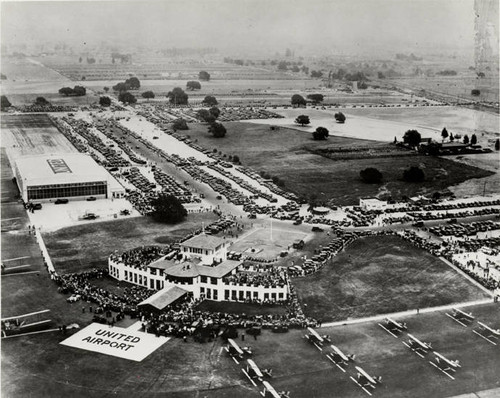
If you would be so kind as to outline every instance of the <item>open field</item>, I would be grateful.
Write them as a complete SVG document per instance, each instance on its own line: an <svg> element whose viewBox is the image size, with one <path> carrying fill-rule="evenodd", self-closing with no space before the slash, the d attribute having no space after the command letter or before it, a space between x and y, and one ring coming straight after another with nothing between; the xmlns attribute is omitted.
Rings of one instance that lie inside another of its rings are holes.
<svg viewBox="0 0 500 398"><path fill-rule="evenodd" d="M6 147L11 157L16 159L20 156L41 154L60 153L73 153L77 152L73 145L52 124L46 115L40 115L7 115L2 117L2 145Z"/></svg>
<svg viewBox="0 0 500 398"><path fill-rule="evenodd" d="M494 71L490 72L486 72L486 77L479 79L474 72L470 73L461 73L456 76L446 76L420 77L404 77L392 79L386 79L384 83L392 82L399 86L407 88L413 88L415 91L424 90L434 93L438 93L478 101L490 101L498 103L499 97L499 90L498 69L495 75ZM480 89L481 93L479 96L471 96L471 89Z"/></svg>
<svg viewBox="0 0 500 398"><path fill-rule="evenodd" d="M35 101L36 98L42 96L54 106L86 106L94 104L99 105L99 96L94 94L88 90L86 96L69 96L59 95L58 90L69 85L61 85L51 92L42 92L34 94L9 94L8 98L13 106L19 106L32 105Z"/></svg>
<svg viewBox="0 0 500 398"><path fill-rule="evenodd" d="M359 198L382 195L400 199L403 195L411 197L419 194L432 193L473 178L480 178L493 174L484 170L460 164L447 159L421 156L370 159L372 158L336 161L311 153L310 150L326 147L356 148L362 146L378 147L386 144L371 141L332 136L326 141L312 141L310 133L288 128L281 128L276 131L270 131L268 126L250 123L233 122L225 124L229 133L222 139L216 139L206 132L207 127L202 124L191 124L189 130L184 133L194 140L198 140L198 144L209 149L216 148L224 154L238 156L243 165L251 167L258 171L265 171L284 180L287 189L301 196L309 197L310 193L315 193L320 201L332 200L337 205L351 205L358 204ZM426 181L418 184L409 184L401 180L403 171L414 164L423 168L426 175ZM358 172L368 167L377 167L382 173L385 179L381 185L362 183Z"/></svg>
<svg viewBox="0 0 500 398"><path fill-rule="evenodd" d="M364 108L346 109L344 113L346 114L347 118L351 115L393 122L403 122L411 124L415 128L420 131L421 128L428 129L438 129L440 132L444 126L450 132L457 133L462 135L467 134L471 136L474 132L477 136L479 144L486 146L485 140L499 135L500 116L495 114L477 111L465 108L449 107L424 107L402 108Z"/></svg>
<svg viewBox="0 0 500 398"><path fill-rule="evenodd" d="M110 254L116 251L120 253L124 251L145 245L158 245L172 243L196 229L201 228L201 222L207 224L217 219L214 213L189 214L187 221L181 224L173 226L154 222L150 217L137 217L128 219L91 223L84 225L65 228L56 231L43 234L44 240L55 267L58 273L78 272L94 268L107 266L107 259Z"/></svg>
<svg viewBox="0 0 500 398"><path fill-rule="evenodd" d="M303 304L306 315L327 321L348 319L420 308L424 308L487 298L486 294L470 283L439 259L405 241L398 237L388 236L359 238L314 275L294 279L293 283Z"/></svg>
<svg viewBox="0 0 500 398"><path fill-rule="evenodd" d="M265 228L261 228L254 230L247 234L231 246L230 246L229 250L238 252L242 252L252 257L272 259L277 257L281 251L286 250L292 245L295 240L303 240L307 235L296 230L287 230L275 227L271 230L270 225L266 225ZM253 248L256 252L251 252Z"/></svg>

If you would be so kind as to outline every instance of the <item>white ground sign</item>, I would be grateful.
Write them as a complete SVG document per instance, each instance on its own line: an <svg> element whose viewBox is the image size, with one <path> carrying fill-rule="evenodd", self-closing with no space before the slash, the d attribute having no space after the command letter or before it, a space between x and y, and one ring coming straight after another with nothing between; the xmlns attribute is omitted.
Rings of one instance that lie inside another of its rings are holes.
<svg viewBox="0 0 500 398"><path fill-rule="evenodd" d="M88 350L139 362L141 361L170 339L163 337L157 337L154 335L127 329L116 327L111 327L97 323L93 323L65 340L61 342L61 344L72 347Z"/></svg>

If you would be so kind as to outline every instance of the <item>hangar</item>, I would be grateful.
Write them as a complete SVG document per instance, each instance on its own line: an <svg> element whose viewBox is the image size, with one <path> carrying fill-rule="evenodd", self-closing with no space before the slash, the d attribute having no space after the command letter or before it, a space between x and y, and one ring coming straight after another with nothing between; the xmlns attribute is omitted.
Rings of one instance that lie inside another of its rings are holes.
<svg viewBox="0 0 500 398"><path fill-rule="evenodd" d="M124 189L107 170L97 164L91 156L78 153L64 153L58 154L19 157L15 162L14 172L22 199L26 202L36 200L48 200L61 198L76 199L83 199L87 197L106 198L117 197L123 197L125 193Z"/></svg>

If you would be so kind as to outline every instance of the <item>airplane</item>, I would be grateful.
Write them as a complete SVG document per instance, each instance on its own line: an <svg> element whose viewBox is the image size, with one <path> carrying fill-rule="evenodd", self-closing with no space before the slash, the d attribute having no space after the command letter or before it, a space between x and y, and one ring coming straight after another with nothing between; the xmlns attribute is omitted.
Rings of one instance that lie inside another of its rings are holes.
<svg viewBox="0 0 500 398"><path fill-rule="evenodd" d="M326 355L332 362L344 372L345 372L345 369L339 365L347 366L349 361L354 361L355 357L355 355L347 355L342 352L339 348L334 345L330 345L334 352L332 352Z"/></svg>
<svg viewBox="0 0 500 398"><path fill-rule="evenodd" d="M255 381L254 383L253 379L256 379L260 381L266 376L268 377L272 377L272 369L264 369L262 372L252 359L247 359L247 364L248 362L246 369L242 369L243 373L247 376L254 386L256 386Z"/></svg>
<svg viewBox="0 0 500 398"><path fill-rule="evenodd" d="M390 318L385 318L385 325L383 325L379 323L378 325L389 333L395 338L399 337L397 335L403 331L405 331L408 329L406 323L401 323L394 320Z"/></svg>
<svg viewBox="0 0 500 398"><path fill-rule="evenodd" d="M496 330L489 326L479 321L478 322L480 333L473 329L473 332L489 342L494 345L497 345L497 343L489 339L493 339L498 340L500 336L500 329L496 329Z"/></svg>
<svg viewBox="0 0 500 398"><path fill-rule="evenodd" d="M250 347L243 347L243 349L238 346L238 345L233 339L229 338L227 343L229 343L227 347L225 347L226 350L231 356L236 363L238 363L237 359L235 358L243 359L244 356L251 356L252 352Z"/></svg>
<svg viewBox="0 0 500 398"><path fill-rule="evenodd" d="M350 377L353 381L363 389L368 395L372 395L370 391L367 388L375 389L377 385L381 383L382 377L373 377L366 373L360 366L355 366L355 368L358 372L357 375L357 379L351 376Z"/></svg>
<svg viewBox="0 0 500 398"><path fill-rule="evenodd" d="M446 315L460 324L465 327L467 327L467 323L472 323L475 318L472 315L472 313L467 313L459 309L453 308L452 311L453 311L451 315L447 313L446 314Z"/></svg>
<svg viewBox="0 0 500 398"><path fill-rule="evenodd" d="M321 351L322 351L322 347L325 341L329 342L331 341L329 336L328 335L320 336L315 330L310 327L306 328L309 332L309 334L304 336L309 342L313 344Z"/></svg>
<svg viewBox="0 0 500 398"><path fill-rule="evenodd" d="M435 356L436 363L429 361L430 364L437 368L449 377L454 380L454 377L447 372L449 371L456 372L457 369L461 367L458 360L450 360L445 357L441 354L435 351L432 352Z"/></svg>
<svg viewBox="0 0 500 398"><path fill-rule="evenodd" d="M263 381L264 389L260 394L264 397L281 398L290 398L290 393L285 391L278 393L272 386L269 382L265 381Z"/></svg>
<svg viewBox="0 0 500 398"><path fill-rule="evenodd" d="M411 334L408 333L408 337L411 339L407 342L409 343L403 342L403 343L418 355L423 358L424 354L425 355L431 348L432 350L431 343L426 343L421 341L415 337Z"/></svg>

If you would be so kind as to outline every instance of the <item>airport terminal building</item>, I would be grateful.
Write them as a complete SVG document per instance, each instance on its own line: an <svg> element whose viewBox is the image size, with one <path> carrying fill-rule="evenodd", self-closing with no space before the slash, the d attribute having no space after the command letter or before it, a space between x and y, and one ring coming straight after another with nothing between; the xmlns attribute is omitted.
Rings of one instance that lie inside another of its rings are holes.
<svg viewBox="0 0 500 398"><path fill-rule="evenodd" d="M289 299L290 290L288 280L278 284L256 283L239 283L231 281L228 277L236 275L239 271L242 261L227 260L227 248L229 241L202 233L181 243L179 253L173 258L168 255L149 264L139 264L131 265L122 260L121 256L113 255L109 257L108 262L109 275L117 280L124 281L151 289L166 292L174 287L181 288L186 292L190 292L195 300L204 298L216 301L233 301L256 300L285 301Z"/></svg>
<svg viewBox="0 0 500 398"><path fill-rule="evenodd" d="M104 198L119 197L125 196L125 190L106 170L95 162L93 158L88 155L77 153L66 153L62 154L43 155L20 157L15 162L14 173L23 201L47 201L60 198L75 199L84 199L88 197Z"/></svg>

